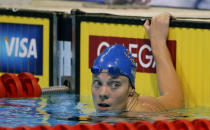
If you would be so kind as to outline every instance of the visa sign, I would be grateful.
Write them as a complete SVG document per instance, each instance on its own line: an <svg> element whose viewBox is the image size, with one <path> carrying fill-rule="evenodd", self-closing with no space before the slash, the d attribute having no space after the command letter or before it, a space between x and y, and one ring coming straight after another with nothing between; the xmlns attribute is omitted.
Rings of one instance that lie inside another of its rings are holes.
<svg viewBox="0 0 210 130"><path fill-rule="evenodd" d="M0 31L0 72L20 73L21 72L30 72L37 75L42 75L43 67L43 26L41 25L34 25L20 24L0 23L0 27L2 27Z"/></svg>
<svg viewBox="0 0 210 130"><path fill-rule="evenodd" d="M150 41L147 39L141 39L129 38L115 37L95 36L90 36L89 39L89 67L91 67L94 61L99 54L106 48L116 43L124 45L130 52L134 58L134 59L137 64L137 72L154 73L156 72L156 64L154 60L154 58L152 54L152 49L150 45ZM167 41L167 45L171 54L172 60L175 67L176 67L176 41L172 40L168 40L170 41Z"/></svg>
<svg viewBox="0 0 210 130"><path fill-rule="evenodd" d="M11 38L11 42L9 42L8 37L4 37L5 41L6 50L7 52L7 56L12 56L12 52L15 57L26 58L24 57L30 58L32 55L36 60L37 58L37 49L36 44L37 46L36 39L34 38L30 39L30 42L29 39L24 37L25 38L20 39L19 37L13 37ZM29 47L27 49L27 43ZM23 51L20 51L21 50Z"/></svg>

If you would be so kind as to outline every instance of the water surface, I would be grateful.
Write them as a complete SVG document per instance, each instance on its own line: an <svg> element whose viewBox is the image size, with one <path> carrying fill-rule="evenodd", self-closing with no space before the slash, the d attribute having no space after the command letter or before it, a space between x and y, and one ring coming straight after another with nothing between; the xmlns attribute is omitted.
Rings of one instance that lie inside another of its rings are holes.
<svg viewBox="0 0 210 130"><path fill-rule="evenodd" d="M55 94L51 95L46 95L39 98L0 98L0 126L14 127L26 125L31 127L45 124L53 126L59 124L65 124L74 125L78 123L90 123L92 124L103 121L104 122L114 123L119 121L136 122L134 121L145 120L151 122L151 123L157 120L167 120L171 121L175 119L186 119L190 121L194 119L201 118L210 119L210 109L207 107L203 107L186 109L182 109L164 112L154 113L140 113L132 112L110 113L96 113L94 107L89 107L89 103L86 103L79 102L79 97L73 94ZM89 96L85 98L90 98ZM92 99L90 103L91 104Z"/></svg>

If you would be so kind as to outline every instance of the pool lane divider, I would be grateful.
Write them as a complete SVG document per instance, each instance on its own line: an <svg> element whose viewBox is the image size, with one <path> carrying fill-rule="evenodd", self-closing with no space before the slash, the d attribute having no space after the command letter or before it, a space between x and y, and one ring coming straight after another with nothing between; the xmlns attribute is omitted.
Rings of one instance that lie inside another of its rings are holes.
<svg viewBox="0 0 210 130"><path fill-rule="evenodd" d="M34 76L34 75L28 72L21 72L23 73L19 73L16 77L16 75L11 73L6 73L1 76L0 77L0 98L7 97L11 98L26 97L39 97L44 94L48 94L60 92L69 92L70 90L70 88L65 86L55 86L41 89L39 84L38 83L39 79L35 77Z"/></svg>
<svg viewBox="0 0 210 130"><path fill-rule="evenodd" d="M40 97L41 95L41 89L38 83L39 79L34 77L31 73L26 72L18 74L18 77L21 82L21 83L23 90L23 97Z"/></svg>
<svg viewBox="0 0 210 130"><path fill-rule="evenodd" d="M4 87L6 91L6 97L12 97L10 98L18 97L22 97L23 95L23 91L24 91L22 87L21 82L18 77L14 74L10 73L5 73L7 74L3 74L1 77L1 81L2 79L3 86L0 87Z"/></svg>
<svg viewBox="0 0 210 130"><path fill-rule="evenodd" d="M143 121L138 121L133 123L125 122L118 122L114 124L113 124L102 122L94 124L88 124L80 123L73 126L66 124L59 124L54 126L44 125L38 125L33 127L27 126L19 126L14 128L6 127L0 127L0 130L210 130L210 121L206 119L196 119L192 121L190 121L183 119L176 119L178 120L171 121L163 120L159 120L152 123L151 122Z"/></svg>

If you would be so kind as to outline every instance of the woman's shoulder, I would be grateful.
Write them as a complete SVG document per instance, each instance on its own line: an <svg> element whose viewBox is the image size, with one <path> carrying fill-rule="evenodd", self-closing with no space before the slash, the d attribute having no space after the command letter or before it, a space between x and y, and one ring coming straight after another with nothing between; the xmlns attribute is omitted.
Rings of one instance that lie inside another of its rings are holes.
<svg viewBox="0 0 210 130"><path fill-rule="evenodd" d="M164 106L160 103L158 101L156 98L148 96L139 96L138 101L138 102L134 108L133 111L137 111L152 112L158 112L166 110Z"/></svg>

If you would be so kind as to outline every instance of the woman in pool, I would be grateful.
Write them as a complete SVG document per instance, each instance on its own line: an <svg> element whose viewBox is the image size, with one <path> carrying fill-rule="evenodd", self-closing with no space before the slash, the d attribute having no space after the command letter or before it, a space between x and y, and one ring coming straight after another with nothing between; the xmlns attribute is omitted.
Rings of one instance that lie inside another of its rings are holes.
<svg viewBox="0 0 210 130"><path fill-rule="evenodd" d="M166 45L166 41L168 36L170 14L164 13L159 15L152 18L151 23L147 20L144 25L145 29L149 36L151 42L152 52L155 59L156 65L157 79L160 92L160 96L158 97L140 96L135 92L135 78L136 66L131 55L124 46L117 44L111 46L106 49L98 56L94 62L94 65L90 68L93 74L92 89L92 94L94 102L95 107L97 111L126 111L147 112L151 111L154 112L180 108L184 106L184 99L182 89L176 73L175 69L173 65L169 51ZM137 87L143 87L141 86L136 86Z"/></svg>

